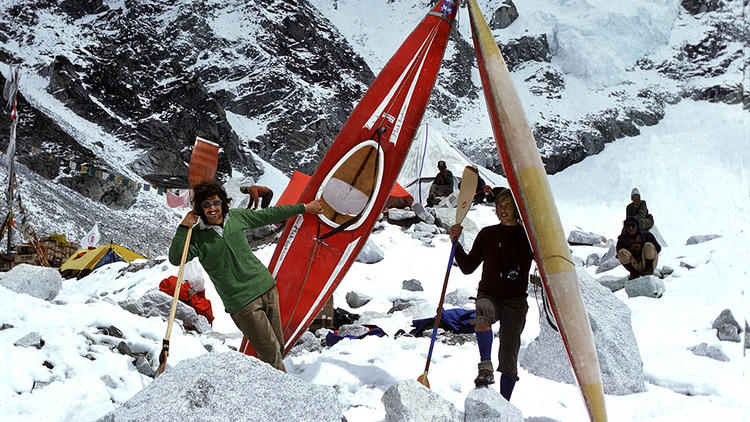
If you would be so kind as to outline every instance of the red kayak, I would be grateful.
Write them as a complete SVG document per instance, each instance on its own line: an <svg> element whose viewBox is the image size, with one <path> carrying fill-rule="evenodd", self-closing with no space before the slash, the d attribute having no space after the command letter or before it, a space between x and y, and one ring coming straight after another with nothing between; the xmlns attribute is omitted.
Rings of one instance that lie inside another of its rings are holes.
<svg viewBox="0 0 750 422"><path fill-rule="evenodd" d="M418 25L379 74L344 125L299 198L299 203L321 198L325 211L319 216L305 214L289 219L268 267L277 282L286 352L290 349L319 312L342 279L359 253L381 213L418 128L435 82L458 7L455 0L441 0ZM255 353L244 338L240 350L248 355Z"/></svg>

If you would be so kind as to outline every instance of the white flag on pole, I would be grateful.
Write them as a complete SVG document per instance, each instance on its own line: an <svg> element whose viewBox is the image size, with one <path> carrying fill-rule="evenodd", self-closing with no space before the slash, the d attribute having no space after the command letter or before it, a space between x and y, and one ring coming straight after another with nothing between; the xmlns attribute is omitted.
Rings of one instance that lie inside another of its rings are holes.
<svg viewBox="0 0 750 422"><path fill-rule="evenodd" d="M97 221L90 231L81 239L80 243L82 249L86 249L90 247L97 247L100 240L100 235L98 227L98 223Z"/></svg>

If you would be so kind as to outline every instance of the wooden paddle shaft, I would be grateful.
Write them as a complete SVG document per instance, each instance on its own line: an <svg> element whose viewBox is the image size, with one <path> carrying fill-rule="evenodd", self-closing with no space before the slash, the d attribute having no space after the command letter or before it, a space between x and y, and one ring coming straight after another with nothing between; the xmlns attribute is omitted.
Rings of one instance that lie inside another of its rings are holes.
<svg viewBox="0 0 750 422"><path fill-rule="evenodd" d="M191 226L188 230L184 245L179 269L177 279L178 279L176 284L171 307L166 334L164 340L168 342L170 338L173 324L176 312L176 309L180 290L183 279L183 274L190 243L193 227Z"/></svg>

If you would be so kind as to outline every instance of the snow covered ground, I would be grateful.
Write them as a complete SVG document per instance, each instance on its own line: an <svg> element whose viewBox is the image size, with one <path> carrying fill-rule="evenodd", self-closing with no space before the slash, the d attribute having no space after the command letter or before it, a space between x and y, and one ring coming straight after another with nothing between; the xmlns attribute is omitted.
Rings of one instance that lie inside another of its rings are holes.
<svg viewBox="0 0 750 422"><path fill-rule="evenodd" d="M747 387L750 376L750 359L744 355L741 343L719 342L710 325L723 309L729 308L742 326L750 316L750 292L746 292L750 258L746 247L750 196L747 118L739 107L686 101L669 108L662 124L644 129L640 136L617 141L598 154L550 178L565 229L592 231L610 238L618 235L631 188L638 187L669 246L663 250L658 264L671 266L675 272L665 279L666 291L662 299L628 298L623 290L613 294L631 308L634 331L644 365L647 392L605 397L610 421L746 420L750 414ZM138 298L168 275L176 274L176 268L166 263L132 273L119 271L128 265L119 263L103 267L81 280L65 280L62 291L52 303L0 288L0 323L14 326L0 331L0 419L16 421L93 421L121 404L152 381L132 367L132 358L111 350L120 341L99 333L97 327L118 326L132 351L148 353L155 368L166 324L162 318L141 318L122 309L115 302ZM380 396L396 380L417 378L422 372L429 344L429 338L393 337L398 329L409 330L412 318L434 315L450 249L447 235L438 235L428 247L399 227L387 224L370 238L385 252L385 259L373 265L355 263L334 294L334 305L362 315L362 323L377 324L390 336L343 341L321 352L303 352L285 360L289 372L308 382L335 386L349 421L382 421L386 416ZM522 369L511 402L527 417L545 417L561 421L584 421L586 413L577 387L540 378ZM475 343L452 345L437 343L429 374L432 389L460 409L473 386L478 355ZM196 335L174 325L169 365L207 352L206 345L216 352L239 346L240 336L209 283L208 294L214 305L214 330L228 336ZM536 300L530 296L527 323L522 339L522 352L539 332L539 313ZM721 348L730 359L727 363L695 355L686 349L703 342ZM480 274L464 275L454 268L448 289L475 289ZM497 222L490 206L477 206L467 216L481 227ZM394 299L411 298L422 300L416 311L387 314ZM352 290L374 297L367 305L353 310L346 305L345 294ZM18 339L36 330L46 342L43 348L13 346ZM689 235L719 234L723 237L699 245L684 246ZM408 292L401 289L402 280L420 279L425 292ZM585 259L594 247L572 247L574 255ZM272 257L273 245L257 252L265 263ZM603 275L625 275L620 266Z"/></svg>

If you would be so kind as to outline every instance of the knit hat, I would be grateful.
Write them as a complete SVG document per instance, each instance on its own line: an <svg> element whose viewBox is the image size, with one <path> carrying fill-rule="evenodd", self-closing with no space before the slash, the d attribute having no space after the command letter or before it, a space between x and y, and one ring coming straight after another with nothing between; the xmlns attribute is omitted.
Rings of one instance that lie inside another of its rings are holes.
<svg viewBox="0 0 750 422"><path fill-rule="evenodd" d="M641 197L640 196L640 194L637 188L633 188L633 190L631 192L631 198L635 196Z"/></svg>

